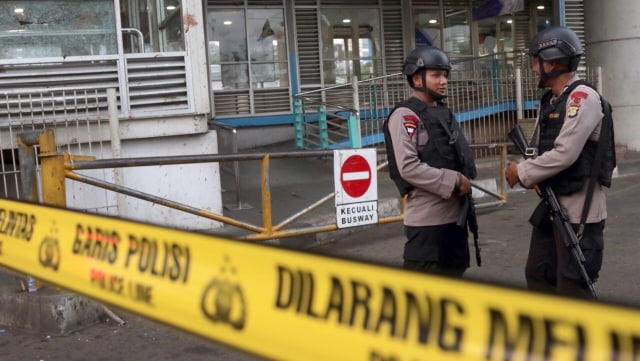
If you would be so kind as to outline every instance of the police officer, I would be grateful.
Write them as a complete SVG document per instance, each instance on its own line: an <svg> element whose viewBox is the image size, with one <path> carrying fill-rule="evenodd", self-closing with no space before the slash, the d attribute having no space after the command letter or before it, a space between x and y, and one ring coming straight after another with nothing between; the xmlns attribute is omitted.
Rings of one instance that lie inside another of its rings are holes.
<svg viewBox="0 0 640 361"><path fill-rule="evenodd" d="M574 229L581 233L580 246L586 259L585 268L592 281L597 279L602 263L604 241L603 232L607 215L606 202L603 186L610 186L612 172L615 162L612 122L609 112L606 123L600 95L591 85L579 79L575 72L583 51L578 38L572 30L564 27L552 27L541 31L531 41L529 53L532 57L532 69L539 79L539 88L550 88L541 101L534 139L537 150L536 156L520 162L508 161L505 173L508 183L512 187L518 183L525 188L533 188L541 184L551 186L565 210ZM530 289L584 298L594 298L568 248L557 231L553 229L546 208L541 203L530 220L533 226L527 263L525 269L527 284ZM602 157L595 157L598 151L604 152ZM594 164L596 159L601 159L598 164Z"/></svg>
<svg viewBox="0 0 640 361"><path fill-rule="evenodd" d="M403 72L414 92L411 98L398 103L384 123L385 142L389 163L389 171L401 194L407 196L404 211L404 223L407 240L404 247L404 268L461 277L469 264L469 251L466 228L455 225L460 213L462 199L471 193L471 181L476 175L475 164L469 147L450 111L442 101L446 97L448 77L451 67L447 54L435 47L418 47L404 61Z"/></svg>

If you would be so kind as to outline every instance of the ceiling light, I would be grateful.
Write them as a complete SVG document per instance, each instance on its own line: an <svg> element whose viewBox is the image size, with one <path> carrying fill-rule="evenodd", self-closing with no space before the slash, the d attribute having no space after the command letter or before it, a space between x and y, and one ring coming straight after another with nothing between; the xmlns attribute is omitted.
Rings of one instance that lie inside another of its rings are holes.
<svg viewBox="0 0 640 361"><path fill-rule="evenodd" d="M506 21L507 24L511 24L512 22L512 20L510 19Z"/></svg>
<svg viewBox="0 0 640 361"><path fill-rule="evenodd" d="M175 10L176 8L177 7L173 5L169 5L165 7L167 8L165 9L172 11L170 10Z"/></svg>
<svg viewBox="0 0 640 361"><path fill-rule="evenodd" d="M24 13L24 9L22 8L15 8L14 11L16 13Z"/></svg>
<svg viewBox="0 0 640 361"><path fill-rule="evenodd" d="M544 10L545 8L545 6L543 5L538 5L537 8L539 10Z"/></svg>
<svg viewBox="0 0 640 361"><path fill-rule="evenodd" d="M227 20L222 22L224 23L222 24L227 25L231 25L232 23L232 21Z"/></svg>
<svg viewBox="0 0 640 361"><path fill-rule="evenodd" d="M435 19L430 19L429 22L431 24L436 24L437 22L437 20Z"/></svg>
<svg viewBox="0 0 640 361"><path fill-rule="evenodd" d="M349 19L343 19L342 22L345 23L349 23L352 21Z"/></svg>

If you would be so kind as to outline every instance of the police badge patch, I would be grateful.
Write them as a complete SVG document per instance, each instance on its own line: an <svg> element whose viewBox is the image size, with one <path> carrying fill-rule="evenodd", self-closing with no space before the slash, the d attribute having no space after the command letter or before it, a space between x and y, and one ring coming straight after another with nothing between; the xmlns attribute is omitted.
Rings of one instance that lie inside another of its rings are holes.
<svg viewBox="0 0 640 361"><path fill-rule="evenodd" d="M582 100L587 99L589 94L583 91L578 90L570 93L570 101L569 105L567 109L567 115L570 119L578 115Z"/></svg>
<svg viewBox="0 0 640 361"><path fill-rule="evenodd" d="M418 118L412 115L405 115L403 116L404 122L403 120L403 125L410 139L411 138L412 138L416 131L418 122Z"/></svg>
<svg viewBox="0 0 640 361"><path fill-rule="evenodd" d="M576 117L581 106L577 105L570 105L567 110L567 116L570 118Z"/></svg>

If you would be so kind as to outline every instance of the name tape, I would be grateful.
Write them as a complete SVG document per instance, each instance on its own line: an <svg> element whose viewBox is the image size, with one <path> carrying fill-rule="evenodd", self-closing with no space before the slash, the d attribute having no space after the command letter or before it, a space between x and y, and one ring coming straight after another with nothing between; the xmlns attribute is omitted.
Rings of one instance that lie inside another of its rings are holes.
<svg viewBox="0 0 640 361"><path fill-rule="evenodd" d="M585 302L405 271L398 269L316 255L83 213L0 199L0 264L70 290L207 338L269 359L318 361L335 360L361 361L494 360L640 360L640 311L603 303Z"/></svg>

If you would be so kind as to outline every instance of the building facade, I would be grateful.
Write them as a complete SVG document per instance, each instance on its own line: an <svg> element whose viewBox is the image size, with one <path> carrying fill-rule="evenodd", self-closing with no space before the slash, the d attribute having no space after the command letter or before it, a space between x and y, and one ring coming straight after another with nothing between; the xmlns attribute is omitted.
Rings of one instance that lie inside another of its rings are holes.
<svg viewBox="0 0 640 361"><path fill-rule="evenodd" d="M209 44L213 100L213 117L233 126L242 126L290 123L290 119L276 115L291 113L291 95L334 86L351 82L354 75L363 80L400 72L405 55L418 45L428 44L442 47L456 64L455 70L466 71L491 67L495 55L504 67L515 67L518 53L527 47L531 35L541 28L559 23L558 3L552 0L528 1L511 1L517 6L497 12L483 0L363 0L346 2L338 0L208 0L207 5L207 37ZM481 56L486 56L483 60L472 61Z"/></svg>
<svg viewBox="0 0 640 361"><path fill-rule="evenodd" d="M203 7L200 1L162 0L29 0L0 2L0 140L2 150L0 196L20 198L16 137L20 131L54 129L58 147L74 155L91 155L99 158L160 156L217 153L217 137L208 127L211 111ZM93 177L115 182L120 185L216 212L221 212L219 167L216 163L199 165L165 166L123 169L120 174L111 169L83 172ZM118 197L111 192L67 180L67 206L173 226L203 229L215 227L217 223L132 198ZM114 89L116 109L109 113L108 89Z"/></svg>

